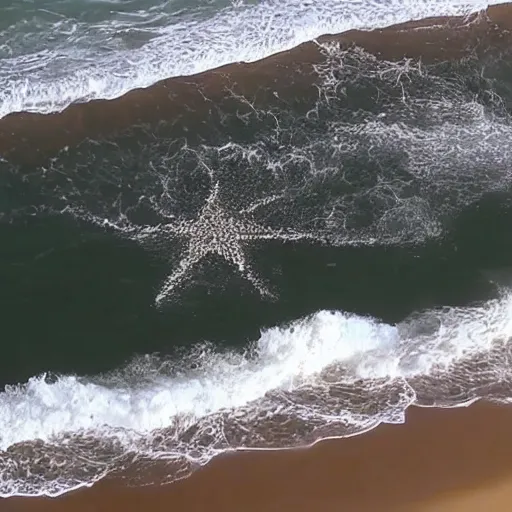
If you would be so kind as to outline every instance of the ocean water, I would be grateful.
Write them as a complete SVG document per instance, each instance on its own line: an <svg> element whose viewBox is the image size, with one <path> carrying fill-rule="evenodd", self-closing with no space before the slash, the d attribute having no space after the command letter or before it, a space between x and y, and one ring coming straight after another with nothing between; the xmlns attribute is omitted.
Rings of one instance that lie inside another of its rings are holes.
<svg viewBox="0 0 512 512"><path fill-rule="evenodd" d="M249 0L170 0L159 2L148 0L51 0L38 1L14 0L0 7L0 117L18 111L49 112L62 109L71 103L99 98L115 98L134 88L145 87L170 76L189 75L234 62L257 60L327 33L339 33L353 28L370 29L421 18L444 15L462 15L488 7L482 0L425 0L404 2L395 0L368 1L310 0L265 1Z"/></svg>
<svg viewBox="0 0 512 512"><path fill-rule="evenodd" d="M301 70L278 76L256 97L244 97L234 89L214 89L215 99L187 93L178 98L188 115L129 125L114 134L62 145L51 157L4 156L0 161L0 316L2 328L0 378L0 495L58 495L110 475L120 475L130 484L169 482L185 477L218 454L235 449L279 449L307 445L327 437L360 435L384 422L401 423L409 406L460 407L482 398L505 404L512 399L512 310L512 186L511 61L508 53L489 52L456 61L429 63L412 59L385 61L358 47L324 42L307 81ZM313 2L288 5L290 32L277 31L275 22L262 40L261 15L278 17L284 4L242 3L153 4L91 3L91 10L66 2L36 8L11 6L0 23L4 34L16 34L0 69L10 70L4 113L22 109L43 112L64 107L70 101L106 97L162 77L200 70L180 66L175 37L192 52L205 50L196 37L207 26L225 30L224 19L251 30L245 54L224 53L214 38L208 48L217 60L184 58L191 67L259 57L323 32L438 14L466 12L467 4L416 3L407 10L395 3L330 5ZM112 61L122 66L122 53L145 61L117 77ZM78 73L102 76L106 88L86 89ZM28 68L40 45L45 47L46 66ZM91 57L89 70L69 57L74 53ZM25 64L15 67L1 67L11 58ZM188 24L188 41L176 27ZM35 156L39 139L30 141Z"/></svg>

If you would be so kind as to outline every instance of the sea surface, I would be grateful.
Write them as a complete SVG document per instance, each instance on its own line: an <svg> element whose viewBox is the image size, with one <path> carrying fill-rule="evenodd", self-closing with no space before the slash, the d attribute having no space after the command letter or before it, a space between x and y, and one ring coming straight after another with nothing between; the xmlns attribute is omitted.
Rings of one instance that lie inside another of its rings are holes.
<svg viewBox="0 0 512 512"><path fill-rule="evenodd" d="M0 495L58 495L110 475L122 476L130 486L184 478L222 452L244 448L277 449L308 445L326 437L358 435L384 422L401 423L408 406L458 407L482 398L506 404L512 397L512 61L507 51L475 53L460 60L383 59L360 47L327 40L317 43L319 56L307 81L296 64L251 98L225 87L214 97L185 95L176 99L190 115L130 125L115 133L64 145L49 158L0 157ZM353 28L370 28L432 15L466 14L483 6L479 3L435 2L145 2L15 2L0 10L0 112L56 112L71 103L111 97L166 77L197 72L231 62L261 58L321 34Z"/></svg>
<svg viewBox="0 0 512 512"><path fill-rule="evenodd" d="M134 88L145 87L170 76L189 75L234 62L257 60L327 33L337 33L356 28L369 29L431 16L462 15L487 7L488 3L481 0L356 0L168 0L160 2L153 0L2 0L0 9L0 118L11 112L25 111L44 112L59 110L76 101L84 102L97 98L114 98Z"/></svg>

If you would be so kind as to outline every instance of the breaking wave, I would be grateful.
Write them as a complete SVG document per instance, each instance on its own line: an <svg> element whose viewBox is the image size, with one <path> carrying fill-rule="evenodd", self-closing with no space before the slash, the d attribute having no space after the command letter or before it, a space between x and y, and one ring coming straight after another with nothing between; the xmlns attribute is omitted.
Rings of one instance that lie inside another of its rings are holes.
<svg viewBox="0 0 512 512"><path fill-rule="evenodd" d="M268 329L244 352L219 352L205 343L180 358L164 359L154 355L139 357L122 370L92 378L73 376L35 376L27 384L8 387L0 396L0 495L57 495L138 464L165 464L170 481L184 477L219 453L242 448L269 449L306 445L326 437L358 435L383 423L403 423L405 410L411 405L451 407L468 404L481 397L505 403L512 398L512 376L509 361L512 356L512 295L504 291L500 297L472 307L449 307L417 313L394 326L375 319L337 311L321 311L286 325Z"/></svg>

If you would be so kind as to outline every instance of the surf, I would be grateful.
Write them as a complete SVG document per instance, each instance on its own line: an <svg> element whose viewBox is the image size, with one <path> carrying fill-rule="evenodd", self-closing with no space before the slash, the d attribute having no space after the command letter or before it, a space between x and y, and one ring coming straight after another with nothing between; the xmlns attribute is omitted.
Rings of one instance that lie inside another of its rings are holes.
<svg viewBox="0 0 512 512"><path fill-rule="evenodd" d="M3 25L0 36L0 118L15 112L49 113L62 110L72 103L116 98L131 90L147 87L165 78L195 74L235 62L253 62L289 49L325 34L332 34L354 29L366 30L433 16L462 16L485 8L490 4L480 1L440 0L402 3L374 2L369 5L331 0L319 3L290 0L286 2L266 1L258 3L232 2L227 5L219 4L205 12L203 7L196 5L173 12L166 4L160 4L145 12L133 6L134 12L111 9L96 15L84 16L56 4L34 11L32 20L25 21L21 14Z"/></svg>
<svg viewBox="0 0 512 512"><path fill-rule="evenodd" d="M512 294L504 289L498 298L467 307L446 307L415 313L394 326L371 317L325 310L264 331L242 351L221 351L203 342L177 360L151 355L137 357L124 368L91 378L65 374L49 380L45 375L35 376L26 383L8 387L0 396L0 495L58 495L80 486L89 485L117 468L139 459L173 461L175 469L169 479L181 478L222 452L239 449L280 449L311 444L325 437L345 437L360 434L383 423L402 423L409 405L452 407L466 405L480 398L506 403L512 399L508 378L510 372L503 354L511 349L512 321ZM82 454L78 462L72 458L74 452Z"/></svg>

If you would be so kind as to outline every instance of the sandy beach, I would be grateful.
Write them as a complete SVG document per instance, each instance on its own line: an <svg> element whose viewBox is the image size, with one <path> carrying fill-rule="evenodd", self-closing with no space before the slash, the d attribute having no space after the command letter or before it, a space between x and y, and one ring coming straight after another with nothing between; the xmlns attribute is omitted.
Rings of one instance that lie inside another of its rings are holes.
<svg viewBox="0 0 512 512"><path fill-rule="evenodd" d="M321 512L344 510L353 512L402 511L435 512L454 511L509 511L512 498L512 445L509 438L512 425L512 408L481 403L468 407L450 409L410 408L405 425L383 425L368 433L351 438L321 442L311 448L287 451L239 453L219 458L186 480L163 487L126 488L122 483L110 480L56 499L17 498L0 501L1 512L92 512L123 511L127 512L180 510L221 512L258 511L304 512L314 510Z"/></svg>

